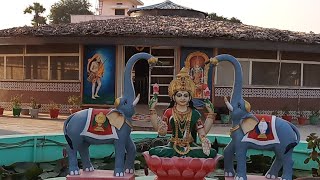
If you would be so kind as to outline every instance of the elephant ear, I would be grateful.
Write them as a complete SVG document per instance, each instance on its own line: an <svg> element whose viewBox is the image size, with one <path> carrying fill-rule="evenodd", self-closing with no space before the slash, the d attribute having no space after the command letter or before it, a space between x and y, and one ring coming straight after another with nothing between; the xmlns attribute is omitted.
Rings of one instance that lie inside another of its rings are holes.
<svg viewBox="0 0 320 180"><path fill-rule="evenodd" d="M248 118L247 118L243 120L242 119L241 126L242 131L243 129L244 134L246 134L250 131L254 129L258 123L259 122L255 119L251 117L250 117Z"/></svg>
<svg viewBox="0 0 320 180"><path fill-rule="evenodd" d="M118 112L114 111L110 113L107 116L107 117L109 120L110 124L118 129L120 129L124 123L125 119L124 116L123 116Z"/></svg>

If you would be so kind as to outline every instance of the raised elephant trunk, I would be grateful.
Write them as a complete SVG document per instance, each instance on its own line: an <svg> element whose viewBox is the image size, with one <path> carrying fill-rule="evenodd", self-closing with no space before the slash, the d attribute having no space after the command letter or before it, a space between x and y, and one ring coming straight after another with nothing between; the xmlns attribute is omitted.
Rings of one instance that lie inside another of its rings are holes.
<svg viewBox="0 0 320 180"><path fill-rule="evenodd" d="M233 64L234 68L234 72L235 72L234 76L233 93L232 91L231 105L236 108L238 101L239 103L242 98L242 78L243 78L241 65L238 60L234 57L230 55L226 54L221 54L210 60L213 64L224 61L227 61Z"/></svg>
<svg viewBox="0 0 320 180"><path fill-rule="evenodd" d="M147 53L138 53L134 55L128 60L128 61L125 68L124 75L124 93L127 97L129 102L127 103L133 103L135 98L135 92L132 80L132 70L134 66L135 63L139 60L148 60L152 58L153 58L153 56Z"/></svg>

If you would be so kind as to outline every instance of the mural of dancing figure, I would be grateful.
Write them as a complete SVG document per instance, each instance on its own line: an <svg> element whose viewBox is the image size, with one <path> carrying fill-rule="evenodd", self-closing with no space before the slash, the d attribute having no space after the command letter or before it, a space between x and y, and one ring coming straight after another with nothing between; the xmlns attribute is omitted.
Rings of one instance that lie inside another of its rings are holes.
<svg viewBox="0 0 320 180"><path fill-rule="evenodd" d="M87 71L88 73L88 79L86 79L92 83L92 89L91 98L94 99L98 98L99 97L98 93L100 89L102 84L101 81L101 77L103 76L104 72L104 67L103 63L99 54L95 54L92 56L93 57L88 59Z"/></svg>

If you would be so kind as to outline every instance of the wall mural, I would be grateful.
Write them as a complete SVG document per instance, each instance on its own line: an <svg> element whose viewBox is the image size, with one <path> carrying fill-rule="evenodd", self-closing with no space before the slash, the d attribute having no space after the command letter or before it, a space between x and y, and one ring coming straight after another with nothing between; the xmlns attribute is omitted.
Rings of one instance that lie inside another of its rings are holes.
<svg viewBox="0 0 320 180"><path fill-rule="evenodd" d="M113 105L115 98L115 65L116 56L115 54L116 50L115 46L85 46L84 50L83 71L83 89L82 93L83 97L83 104L106 105Z"/></svg>
<svg viewBox="0 0 320 180"><path fill-rule="evenodd" d="M212 49L198 48L182 48L181 61L180 60L181 68L185 67L189 70L189 74L195 83L196 85L196 91L195 96L193 100L194 105L197 107L203 106L203 99L207 98L211 99L213 94L210 94L211 91L212 92L212 78L213 68L210 68L210 64L205 63L209 61L209 58L213 56L213 52ZM210 95L208 97L208 92L205 91L208 90Z"/></svg>

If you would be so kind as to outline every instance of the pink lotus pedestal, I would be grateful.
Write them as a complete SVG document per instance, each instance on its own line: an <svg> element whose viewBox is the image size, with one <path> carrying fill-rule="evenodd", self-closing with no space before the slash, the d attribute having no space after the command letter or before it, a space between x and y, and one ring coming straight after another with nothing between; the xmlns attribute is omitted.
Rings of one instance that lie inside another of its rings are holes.
<svg viewBox="0 0 320 180"><path fill-rule="evenodd" d="M143 153L143 154L149 168L156 176L155 179L158 180L176 180L180 179L187 180L204 180L206 175L214 171L218 162L222 157L221 155L218 155L214 158L193 158L187 157L183 158L177 157L168 158L155 156L150 156L148 151Z"/></svg>
<svg viewBox="0 0 320 180"><path fill-rule="evenodd" d="M72 176L68 175L66 178L66 180L134 180L135 178L134 174L125 174L125 176L121 177L117 177L113 176L113 170L96 170L92 172L88 172L80 170L80 175L76 175Z"/></svg>

